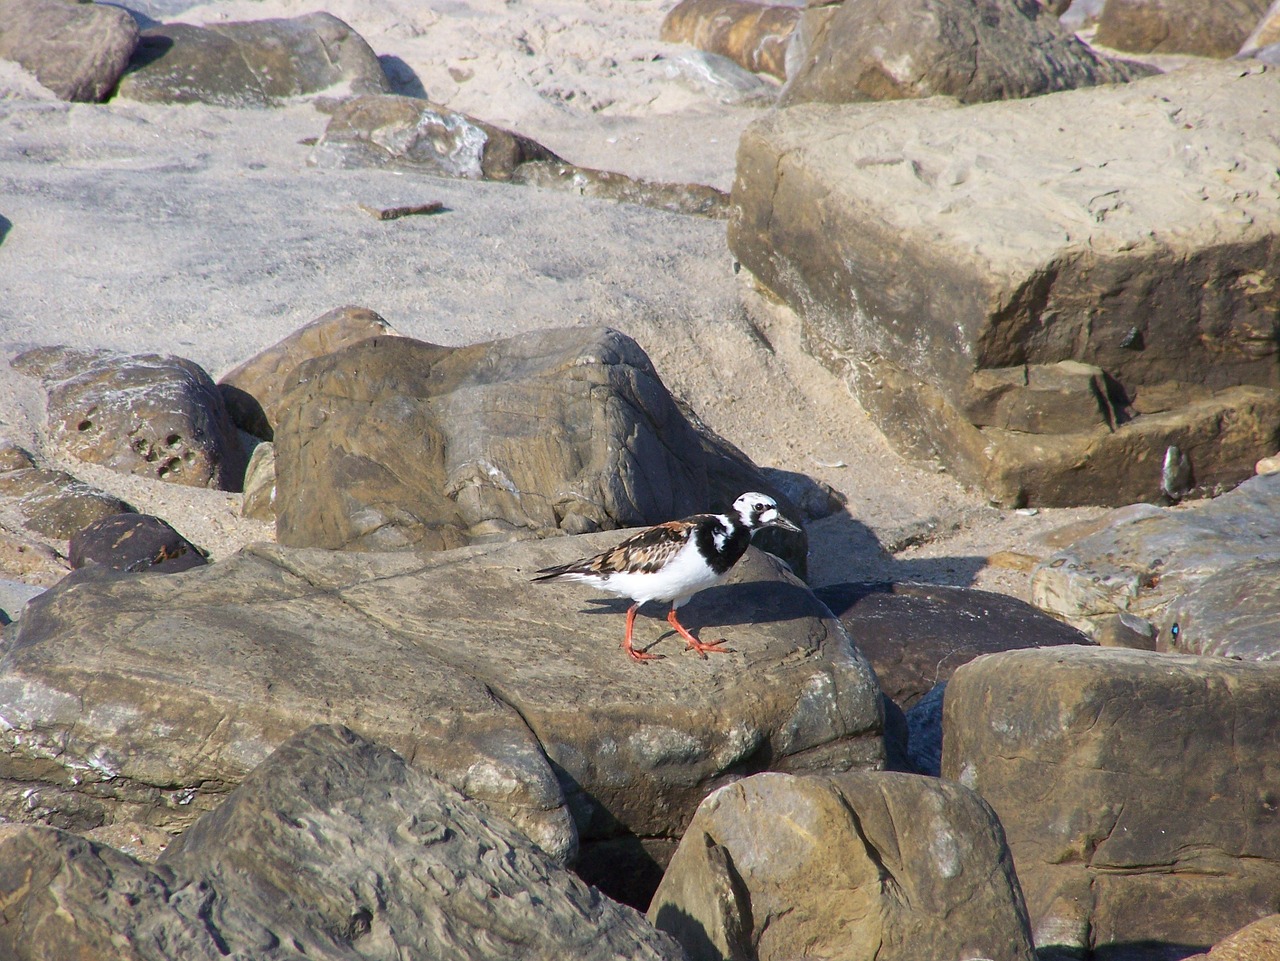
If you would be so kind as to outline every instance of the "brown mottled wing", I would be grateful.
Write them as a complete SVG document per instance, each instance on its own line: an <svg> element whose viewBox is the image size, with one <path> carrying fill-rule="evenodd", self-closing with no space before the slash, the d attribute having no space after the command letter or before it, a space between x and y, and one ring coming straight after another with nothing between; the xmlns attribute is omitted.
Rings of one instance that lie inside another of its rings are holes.
<svg viewBox="0 0 1280 961"><path fill-rule="evenodd" d="M686 544L698 523L711 515L696 515L686 519L668 522L636 533L612 548L594 556L537 572L541 577L534 579L546 579L572 573L603 576L620 571L634 571L651 572L660 568Z"/></svg>

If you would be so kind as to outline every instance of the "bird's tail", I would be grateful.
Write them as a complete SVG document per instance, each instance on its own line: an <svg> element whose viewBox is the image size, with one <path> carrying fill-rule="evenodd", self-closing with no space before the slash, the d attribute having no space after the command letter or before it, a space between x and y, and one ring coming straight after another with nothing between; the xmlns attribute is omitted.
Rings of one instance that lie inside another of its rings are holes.
<svg viewBox="0 0 1280 961"><path fill-rule="evenodd" d="M566 574L570 572L573 566L572 563L539 570L531 580L536 582L550 580Z"/></svg>

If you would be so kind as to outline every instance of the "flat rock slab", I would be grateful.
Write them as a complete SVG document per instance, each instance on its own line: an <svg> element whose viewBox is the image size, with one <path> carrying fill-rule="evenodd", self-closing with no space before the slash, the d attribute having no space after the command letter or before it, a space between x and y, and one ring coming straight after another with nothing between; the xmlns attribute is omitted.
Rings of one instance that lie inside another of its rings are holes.
<svg viewBox="0 0 1280 961"><path fill-rule="evenodd" d="M1280 110L1280 73L1255 62L1189 69L1136 82L962 108L943 98L894 104L798 105L772 114L749 127L740 142L729 242L740 263L802 316L813 353L850 380L858 398L891 440L910 452L940 457L961 478L1007 504L1121 503L1158 498L1165 450L1175 444L1190 458L1195 487L1208 491L1249 477L1254 461L1280 447L1280 371L1271 290L1280 274L1280 199L1273 188L1280 146L1256 135L1257 117ZM1065 403L1076 404L1095 426L1076 425L1048 415ZM1093 369L1091 377L1051 376L1047 369L1069 360ZM1096 383L1107 385L1101 407Z"/></svg>
<svg viewBox="0 0 1280 961"><path fill-rule="evenodd" d="M1039 948L1097 952L1135 958L1168 958L1208 945L1258 917L1280 909L1280 820L1277 816L1275 732L1280 728L1280 665L1237 662L1231 659L1066 646L987 655L962 666L949 681L945 697L943 775L977 790L998 814L1010 845Z"/></svg>
<svg viewBox="0 0 1280 961"><path fill-rule="evenodd" d="M1280 611L1271 575L1280 563L1280 474L1259 475L1231 492L1193 509L1161 509L1147 504L1119 510L1110 525L1040 562L1032 572L1031 599L1038 607L1096 637L1121 626L1155 637L1157 649L1173 652L1228 655L1262 661L1280 657L1280 647L1273 628Z"/></svg>
<svg viewBox="0 0 1280 961"><path fill-rule="evenodd" d="M309 724L340 721L392 748L508 816L548 852L568 860L582 838L584 874L604 885L623 853L646 865L648 892L701 798L724 780L761 770L848 769L883 765L882 708L874 674L835 620L804 586L763 553L751 550L725 585L702 592L683 609L687 626L725 636L737 653L704 659L684 654L678 637L655 645L664 660L636 665L621 652L624 606L577 588L530 584L532 572L602 549L623 535L605 534L469 548L432 554L356 554L259 546L209 567L163 577L103 576L43 595L28 606L0 664L0 703L5 704L0 809L4 816L82 830L125 818L180 831L213 806L277 745ZM665 621L641 617L637 641L648 648L666 632Z"/></svg>

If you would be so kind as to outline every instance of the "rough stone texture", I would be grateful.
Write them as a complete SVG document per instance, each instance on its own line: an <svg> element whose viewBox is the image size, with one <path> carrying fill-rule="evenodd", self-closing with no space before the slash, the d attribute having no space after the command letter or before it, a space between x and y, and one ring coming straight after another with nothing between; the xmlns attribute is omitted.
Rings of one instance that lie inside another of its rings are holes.
<svg viewBox="0 0 1280 961"><path fill-rule="evenodd" d="M0 524L0 569L6 577L17 578L29 585L50 586L67 574L70 568L65 558L48 546L20 532L8 529L4 524ZM0 474L0 484L4 480Z"/></svg>
<svg viewBox="0 0 1280 961"><path fill-rule="evenodd" d="M235 367L219 379L218 386L231 417L239 428L268 442L273 439L279 401L293 371L304 361L327 354L374 336L396 334L389 323L374 311L356 306L346 306L331 310Z"/></svg>
<svg viewBox="0 0 1280 961"><path fill-rule="evenodd" d="M1099 19L1095 42L1100 45L1126 51L1166 54L1189 54L1224 58L1234 56L1267 9L1269 0L1216 0L1212 3L1204 3L1199 0L1107 0Z"/></svg>
<svg viewBox="0 0 1280 961"><path fill-rule="evenodd" d="M1280 956L1280 915L1273 914L1252 923L1219 942L1208 953L1193 956L1185 961L1276 961Z"/></svg>
<svg viewBox="0 0 1280 961"><path fill-rule="evenodd" d="M701 798L727 779L766 769L805 771L877 767L883 763L880 694L873 673L823 606L769 555L750 550L726 584L700 593L682 611L687 626L725 635L738 653L706 659L682 655L679 639L656 643L663 661L636 665L620 651L625 605L600 599L581 588L529 584L533 571L603 549L623 535L606 533L427 554L359 554L260 546L208 567L164 577L103 577L54 589L29 604L1 661L0 816L80 830L129 819L175 831L187 827L292 733L313 723L342 722L390 747L507 816L549 853L568 860L581 837L583 877L636 903L646 904L666 860ZM637 642L648 648L667 632L656 605L637 622Z"/></svg>
<svg viewBox="0 0 1280 961"><path fill-rule="evenodd" d="M1045 559L1031 573L1031 600L1036 606L1096 637L1127 618L1129 630L1154 638L1160 649L1197 653L1217 653L1265 659L1280 650L1269 627L1278 603L1273 586L1265 581L1267 570L1280 563L1280 474L1256 476L1234 490L1191 511L1141 505L1116 511L1111 524ZM1259 592L1257 596L1231 600L1240 589ZM1179 623L1178 638L1172 637L1172 624Z"/></svg>
<svg viewBox="0 0 1280 961"><path fill-rule="evenodd" d="M1280 667L1215 658L1068 647L990 654L959 668L950 680L945 697L943 776L973 787L995 808L1008 838L1040 951L1092 949L1096 956L1181 957L1280 907L1280 817L1276 791L1280 769L1273 736L1280 727Z"/></svg>
<svg viewBox="0 0 1280 961"><path fill-rule="evenodd" d="M36 76L40 83L64 100L95 102L105 100L115 87L139 41L139 30L133 17L124 9L105 4L64 2L60 0L0 0L0 58L15 61Z"/></svg>
<svg viewBox="0 0 1280 961"><path fill-rule="evenodd" d="M246 469L242 507L243 516L269 521L274 521L276 515L275 506L276 486L274 445L269 442L262 442L254 447Z"/></svg>
<svg viewBox="0 0 1280 961"><path fill-rule="evenodd" d="M134 510L127 503L62 471L36 467L29 461L27 466L0 471L0 496L7 501L6 506L22 518L23 527L52 538L67 539L83 528L103 518ZM5 566L10 573L20 573Z"/></svg>
<svg viewBox="0 0 1280 961"><path fill-rule="evenodd" d="M801 956L839 958L848 961L918 961L923 958L986 958L995 961L1034 960L1026 910L999 822L979 796L958 785L908 774L863 772L831 776L758 775L714 792L699 808L649 908L649 919L682 942L692 961L783 961Z"/></svg>
<svg viewBox="0 0 1280 961"><path fill-rule="evenodd" d="M720 439L692 425L664 387L645 352L632 339L604 327L539 331L499 341L448 349L407 338L375 338L305 363L295 373L296 384L280 400L284 412L276 430L277 536L281 544L351 550L446 549L472 542L653 524L728 504L749 489L780 496L755 465ZM806 552L802 534L759 542L787 560L803 577Z"/></svg>
<svg viewBox="0 0 1280 961"><path fill-rule="evenodd" d="M1104 83L1119 83L1154 72L1149 68L1099 57L1034 0L860 0L806 11L806 29L802 31L779 103L785 105L808 102L840 103L950 96L966 103L1019 98Z"/></svg>
<svg viewBox="0 0 1280 961"><path fill-rule="evenodd" d="M699 49L727 57L749 71L769 74L781 80L785 79L787 48L801 12L793 6L772 6L739 0L682 0L665 16L660 29L660 38L667 42L688 44Z"/></svg>
<svg viewBox="0 0 1280 961"><path fill-rule="evenodd" d="M1189 69L1128 84L962 108L942 99L885 105L799 105L769 115L747 128L739 147L729 244L744 267L800 314L811 352L848 379L859 400L894 443L912 455L940 458L958 477L1004 504L1074 505L1160 499L1164 453L1175 445L1190 459L1192 493L1210 493L1248 478L1258 457L1280 449L1280 370L1272 289L1280 272L1280 201L1273 188L1280 146L1250 133L1263 112L1280 113L1280 73L1251 61ZM1061 380L1063 362L1080 363L1066 393L1036 386ZM1078 408L1064 422L1064 397ZM1011 396L1015 407L1000 413L1001 398ZM1070 433L1027 433L1066 426Z"/></svg>
<svg viewBox="0 0 1280 961"><path fill-rule="evenodd" d="M316 93L344 83L352 93L382 93L391 87L373 50L349 25L327 13L313 13L293 18L221 23L198 26L181 23L162 24L145 30L130 70L120 81L119 96L147 102L206 103L229 107L261 107L291 97Z"/></svg>
<svg viewBox="0 0 1280 961"><path fill-rule="evenodd" d="M1242 57L1249 57L1274 45L1280 43L1280 0L1273 0L1270 6L1249 35L1242 44L1238 55Z"/></svg>
<svg viewBox="0 0 1280 961"><path fill-rule="evenodd" d="M50 442L72 457L120 471L191 486L238 490L242 486L244 463L239 440L215 385L200 367L186 358L150 354L126 355L112 351L56 346L36 348L18 355L11 363L15 369L40 379L47 392L47 413Z"/></svg>
<svg viewBox="0 0 1280 961"><path fill-rule="evenodd" d="M849 636L871 663L884 692L906 711L940 682L945 682L960 665L982 654L1027 647L1090 643L1087 637L1030 605L1007 595L961 588L923 584L851 583L821 587L814 592L839 619Z"/></svg>
<svg viewBox="0 0 1280 961"><path fill-rule="evenodd" d="M56 829L5 824L0 831L0 956L13 961L55 961L87 957L152 961L224 959L352 961L413 955L456 961L505 958L680 959L678 948L629 909L613 903L550 861L512 827L429 776L408 767L397 754L332 725L305 730L277 750L218 811L204 818L151 869L123 853Z"/></svg>
<svg viewBox="0 0 1280 961"><path fill-rule="evenodd" d="M173 573L206 564L206 554L165 521L152 515L130 513L111 516L94 522L73 535L70 541L68 557L73 569L96 563L119 571Z"/></svg>

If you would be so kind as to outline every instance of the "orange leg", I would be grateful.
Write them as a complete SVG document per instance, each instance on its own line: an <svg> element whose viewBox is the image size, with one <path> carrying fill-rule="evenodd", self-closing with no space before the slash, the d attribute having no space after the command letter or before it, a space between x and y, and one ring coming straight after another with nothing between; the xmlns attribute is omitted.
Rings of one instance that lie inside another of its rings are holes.
<svg viewBox="0 0 1280 961"><path fill-rule="evenodd" d="M686 650L693 649L704 659L707 652L720 653L734 653L730 650L721 646L727 642L723 639L705 643L700 641L679 623L674 606L667 615L667 620L672 626L686 641Z"/></svg>
<svg viewBox="0 0 1280 961"><path fill-rule="evenodd" d="M636 603L627 610L626 631L623 646L624 651L634 660L643 661L656 659L660 656L637 650L633 646L632 640L634 621L640 605Z"/></svg>

